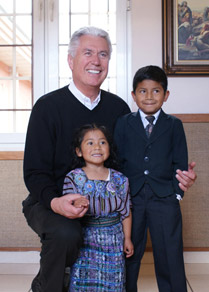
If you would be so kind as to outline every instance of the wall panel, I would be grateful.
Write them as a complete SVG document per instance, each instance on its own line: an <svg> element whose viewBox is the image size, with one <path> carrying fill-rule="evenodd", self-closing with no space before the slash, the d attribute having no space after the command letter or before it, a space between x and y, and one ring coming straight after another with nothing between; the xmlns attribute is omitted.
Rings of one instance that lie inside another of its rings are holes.
<svg viewBox="0 0 209 292"><path fill-rule="evenodd" d="M181 203L183 218L183 230L184 248L204 249L209 249L209 165L209 123L190 123L192 122L184 124L188 144L189 154L189 161L196 161L196 166L195 170L198 176L197 180L190 190L186 192L183 200ZM12 248L16 247L33 249L41 246L37 236L28 226L22 213L21 201L26 197L28 192L24 185L22 171L22 160L6 160L6 155L0 156L1 160L0 161L0 186L0 207L1 205L0 220L1 224L0 231L0 248ZM147 247L151 247L150 239L148 239Z"/></svg>

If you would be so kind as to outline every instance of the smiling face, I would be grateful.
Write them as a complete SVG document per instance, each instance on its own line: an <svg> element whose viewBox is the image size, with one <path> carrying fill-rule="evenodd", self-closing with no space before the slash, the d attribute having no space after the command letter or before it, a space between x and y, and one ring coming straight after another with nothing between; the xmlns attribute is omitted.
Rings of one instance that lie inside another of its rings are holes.
<svg viewBox="0 0 209 292"><path fill-rule="evenodd" d="M135 92L136 93L132 92L132 96L137 105L144 113L148 115L152 115L156 113L162 106L165 101L167 101L169 95L169 91L164 92L164 90L160 83L152 80L146 80L146 79L141 82L139 82L136 88Z"/></svg>
<svg viewBox="0 0 209 292"><path fill-rule="evenodd" d="M98 95L99 90L102 83L105 79L107 75L110 55L108 44L104 38L95 36L87 35L80 36L79 45L73 58L70 54L68 57L68 62L71 69L72 70L73 80L76 86L84 95L88 96L94 94Z"/></svg>
<svg viewBox="0 0 209 292"><path fill-rule="evenodd" d="M107 140L104 134L99 130L90 130L85 134L82 142L80 148L76 148L76 153L78 157L83 157L86 166L91 165L98 165L96 166L104 165L104 163L108 158L110 154L109 145Z"/></svg>

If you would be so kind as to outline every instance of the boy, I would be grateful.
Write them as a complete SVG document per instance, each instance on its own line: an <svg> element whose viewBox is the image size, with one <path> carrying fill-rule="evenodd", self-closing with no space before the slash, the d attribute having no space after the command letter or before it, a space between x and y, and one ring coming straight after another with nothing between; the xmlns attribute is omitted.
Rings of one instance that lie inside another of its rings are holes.
<svg viewBox="0 0 209 292"><path fill-rule="evenodd" d="M169 96L169 92L167 89L167 77L164 71L160 68L156 66L147 66L138 70L134 76L132 96L139 109L136 113L130 113L118 119L115 130L115 140L118 148L118 152L122 167L122 172L129 178L133 208L132 213L133 218L132 225L132 239L135 251L133 256L127 260L127 292L137 292L137 280L140 266L140 262L143 256L146 244L148 227L151 236L156 275L158 286L160 292L187 292L183 256L182 225L182 219L179 201L183 196L183 191L179 188L177 180L175 176L177 168L183 170L188 168L188 157L186 141L182 123L180 120L173 116L165 114L161 108L164 102L166 102Z"/></svg>

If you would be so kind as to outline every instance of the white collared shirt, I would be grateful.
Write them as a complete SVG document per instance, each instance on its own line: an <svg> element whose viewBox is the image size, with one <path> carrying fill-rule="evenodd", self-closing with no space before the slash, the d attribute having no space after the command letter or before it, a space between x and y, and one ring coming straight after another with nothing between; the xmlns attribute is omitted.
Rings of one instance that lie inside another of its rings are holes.
<svg viewBox="0 0 209 292"><path fill-rule="evenodd" d="M139 109L139 113L141 117L141 118L144 128L146 128L146 127L149 123L147 119L146 118L147 115L142 111ZM156 123L160 113L161 109L159 110L154 114L153 115L155 118L153 122L154 126L155 124Z"/></svg>
<svg viewBox="0 0 209 292"><path fill-rule="evenodd" d="M101 99L101 91L99 91L99 93L95 100L92 103L90 99L90 98L85 96L82 92L79 91L72 80L69 85L68 88L71 92L78 100L79 101L86 107L90 110L92 110L97 106Z"/></svg>

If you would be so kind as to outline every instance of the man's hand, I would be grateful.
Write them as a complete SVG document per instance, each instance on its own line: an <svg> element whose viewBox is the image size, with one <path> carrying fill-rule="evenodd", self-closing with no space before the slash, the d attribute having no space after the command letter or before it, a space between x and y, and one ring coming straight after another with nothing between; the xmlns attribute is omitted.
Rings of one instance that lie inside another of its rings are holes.
<svg viewBox="0 0 209 292"><path fill-rule="evenodd" d="M179 182L179 187L182 189L180 190L186 191L192 186L195 181L197 177L197 176L193 169L194 168L196 164L195 162L191 162L188 167L188 171L182 171L178 169L176 172L177 172L176 177L177 178Z"/></svg>
<svg viewBox="0 0 209 292"><path fill-rule="evenodd" d="M61 215L66 217L70 219L74 219L83 217L87 211L88 209L89 201L85 198L79 194L69 194L63 196L52 199L51 203L51 207L54 212ZM86 201L86 203L81 206L78 207L74 206L74 201L78 200L76 199L85 199Z"/></svg>

